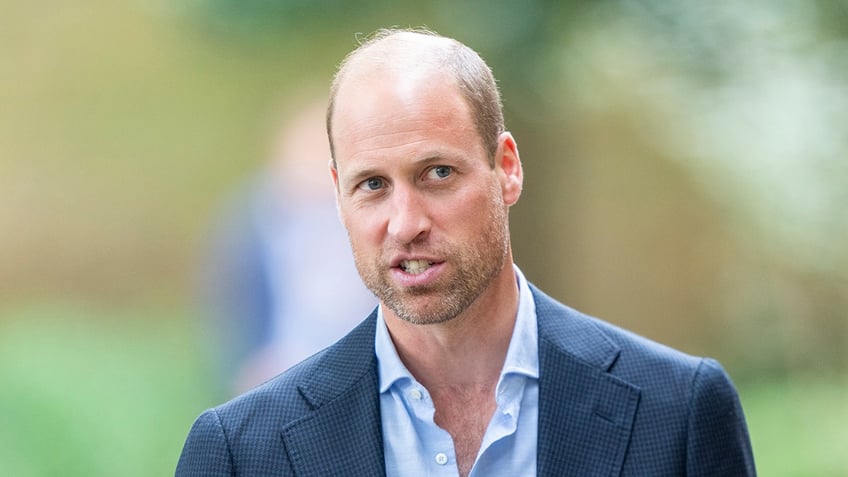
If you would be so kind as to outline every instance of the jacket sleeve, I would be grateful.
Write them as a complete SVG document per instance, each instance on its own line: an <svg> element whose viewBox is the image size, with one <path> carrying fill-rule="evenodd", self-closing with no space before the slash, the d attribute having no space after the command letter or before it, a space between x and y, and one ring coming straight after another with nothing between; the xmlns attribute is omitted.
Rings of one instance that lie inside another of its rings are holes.
<svg viewBox="0 0 848 477"><path fill-rule="evenodd" d="M687 459L687 476L756 476L755 465L746 423L738 396L734 386L719 363L710 359L703 359L694 377L688 424Z"/></svg>
<svg viewBox="0 0 848 477"><path fill-rule="evenodd" d="M211 477L231 477L236 475L233 466L232 458L224 431L217 413L213 408L201 414L194 423L185 442L175 473L175 477L192 477L196 476Z"/></svg>

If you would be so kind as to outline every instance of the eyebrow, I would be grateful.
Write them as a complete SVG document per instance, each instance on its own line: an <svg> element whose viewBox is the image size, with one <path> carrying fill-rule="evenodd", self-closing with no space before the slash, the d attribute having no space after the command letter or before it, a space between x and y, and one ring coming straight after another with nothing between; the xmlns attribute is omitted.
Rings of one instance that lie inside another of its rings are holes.
<svg viewBox="0 0 848 477"><path fill-rule="evenodd" d="M364 168L366 169L356 170L345 179L351 180L353 186L357 185L364 180L371 177L379 176L378 169L374 168Z"/></svg>

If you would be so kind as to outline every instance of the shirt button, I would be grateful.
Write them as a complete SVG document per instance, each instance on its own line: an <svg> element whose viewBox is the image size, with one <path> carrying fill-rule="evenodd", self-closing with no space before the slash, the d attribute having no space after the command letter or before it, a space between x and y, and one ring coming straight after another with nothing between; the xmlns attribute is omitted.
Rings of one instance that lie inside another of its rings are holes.
<svg viewBox="0 0 848 477"><path fill-rule="evenodd" d="M448 458L446 454L441 452L436 454L435 458L435 462L440 465L444 465L448 462Z"/></svg>
<svg viewBox="0 0 848 477"><path fill-rule="evenodd" d="M423 396L422 392L418 389L413 389L410 393L411 398L415 400L421 400Z"/></svg>

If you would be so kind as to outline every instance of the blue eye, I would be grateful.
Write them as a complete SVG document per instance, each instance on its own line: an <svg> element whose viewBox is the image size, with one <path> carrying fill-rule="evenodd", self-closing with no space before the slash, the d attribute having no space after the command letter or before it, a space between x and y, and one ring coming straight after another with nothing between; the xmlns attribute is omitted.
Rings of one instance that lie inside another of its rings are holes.
<svg viewBox="0 0 848 477"><path fill-rule="evenodd" d="M364 181L360 184L360 188L367 190L373 191L381 189L384 185L383 179L378 178L369 178Z"/></svg>
<svg viewBox="0 0 848 477"><path fill-rule="evenodd" d="M452 168L449 166L436 166L431 169L431 175L435 174L435 178L439 178L442 179L448 177L452 172Z"/></svg>

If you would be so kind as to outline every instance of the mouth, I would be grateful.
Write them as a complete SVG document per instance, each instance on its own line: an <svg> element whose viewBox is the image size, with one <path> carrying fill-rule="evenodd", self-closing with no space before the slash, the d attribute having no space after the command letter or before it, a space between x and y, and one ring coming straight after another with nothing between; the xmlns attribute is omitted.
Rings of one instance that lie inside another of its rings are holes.
<svg viewBox="0 0 848 477"><path fill-rule="evenodd" d="M422 273L429 269L434 263L426 260L416 259L418 260L402 260L399 264L399 266L403 271L412 275L417 275Z"/></svg>

